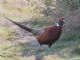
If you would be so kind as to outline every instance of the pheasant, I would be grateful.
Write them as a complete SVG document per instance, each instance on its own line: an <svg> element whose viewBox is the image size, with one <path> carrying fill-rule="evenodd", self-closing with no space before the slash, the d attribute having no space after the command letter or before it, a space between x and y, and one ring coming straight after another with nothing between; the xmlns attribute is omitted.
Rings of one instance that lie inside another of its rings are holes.
<svg viewBox="0 0 80 60"><path fill-rule="evenodd" d="M45 44L49 46L49 47L53 46L51 45L56 42L59 38L62 32L63 25L65 21L65 18L61 17L57 23L56 22L56 26L50 26L40 29L35 29L28 27L25 26L20 24L20 23L15 22L6 17L6 19L7 19L20 27L25 30L31 32L34 36L35 34L35 38L36 37L38 42L39 42L40 45L44 45Z"/></svg>

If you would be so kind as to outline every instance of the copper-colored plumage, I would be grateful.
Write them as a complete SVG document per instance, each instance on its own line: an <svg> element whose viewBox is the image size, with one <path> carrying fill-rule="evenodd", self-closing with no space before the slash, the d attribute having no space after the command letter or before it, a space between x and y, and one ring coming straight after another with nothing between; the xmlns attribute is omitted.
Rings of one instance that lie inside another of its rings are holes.
<svg viewBox="0 0 80 60"><path fill-rule="evenodd" d="M54 26L50 26L52 27L46 27L48 28L44 29L44 33L42 33L42 34L37 36L38 42L39 40L40 45L45 44L47 44L50 48L52 44L57 41L62 31L62 27L59 27L61 28Z"/></svg>
<svg viewBox="0 0 80 60"><path fill-rule="evenodd" d="M52 44L57 41L60 36L62 31L62 27L64 22L64 18L63 17L59 19L59 21L56 26L51 26L38 30L27 27L24 26L18 23L11 20L7 18L5 19L7 19L20 27L25 30L33 33L34 35L35 33L35 37L37 38L37 40L41 46L42 45L45 44L49 46L50 48Z"/></svg>

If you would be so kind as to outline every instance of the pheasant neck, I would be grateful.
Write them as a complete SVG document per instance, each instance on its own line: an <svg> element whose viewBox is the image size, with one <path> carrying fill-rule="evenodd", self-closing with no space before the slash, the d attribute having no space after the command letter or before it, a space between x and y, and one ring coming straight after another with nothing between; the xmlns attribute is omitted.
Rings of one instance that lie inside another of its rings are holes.
<svg viewBox="0 0 80 60"><path fill-rule="evenodd" d="M57 22L56 25L57 26L59 27L60 26Z"/></svg>

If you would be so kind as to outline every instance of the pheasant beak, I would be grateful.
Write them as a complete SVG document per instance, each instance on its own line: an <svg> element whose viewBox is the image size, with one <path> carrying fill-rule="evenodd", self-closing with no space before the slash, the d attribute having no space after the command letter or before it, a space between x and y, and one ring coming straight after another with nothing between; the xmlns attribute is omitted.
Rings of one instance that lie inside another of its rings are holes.
<svg viewBox="0 0 80 60"><path fill-rule="evenodd" d="M60 19L64 22L65 22L65 18L63 17Z"/></svg>

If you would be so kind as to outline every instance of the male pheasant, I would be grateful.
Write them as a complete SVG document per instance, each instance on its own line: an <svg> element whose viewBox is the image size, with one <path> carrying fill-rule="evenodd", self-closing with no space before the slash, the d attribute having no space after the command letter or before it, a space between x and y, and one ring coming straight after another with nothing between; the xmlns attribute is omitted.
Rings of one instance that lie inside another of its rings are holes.
<svg viewBox="0 0 80 60"><path fill-rule="evenodd" d="M33 33L34 36L35 34L35 38L36 37L38 42L39 42L40 45L46 44L47 45L50 47L52 46L52 44L58 40L61 34L63 25L65 20L64 19L62 16L56 24L56 26L51 26L40 29L36 30L38 29L35 29L28 27L25 26L13 21L7 18L5 18L17 25L23 29L32 33Z"/></svg>

